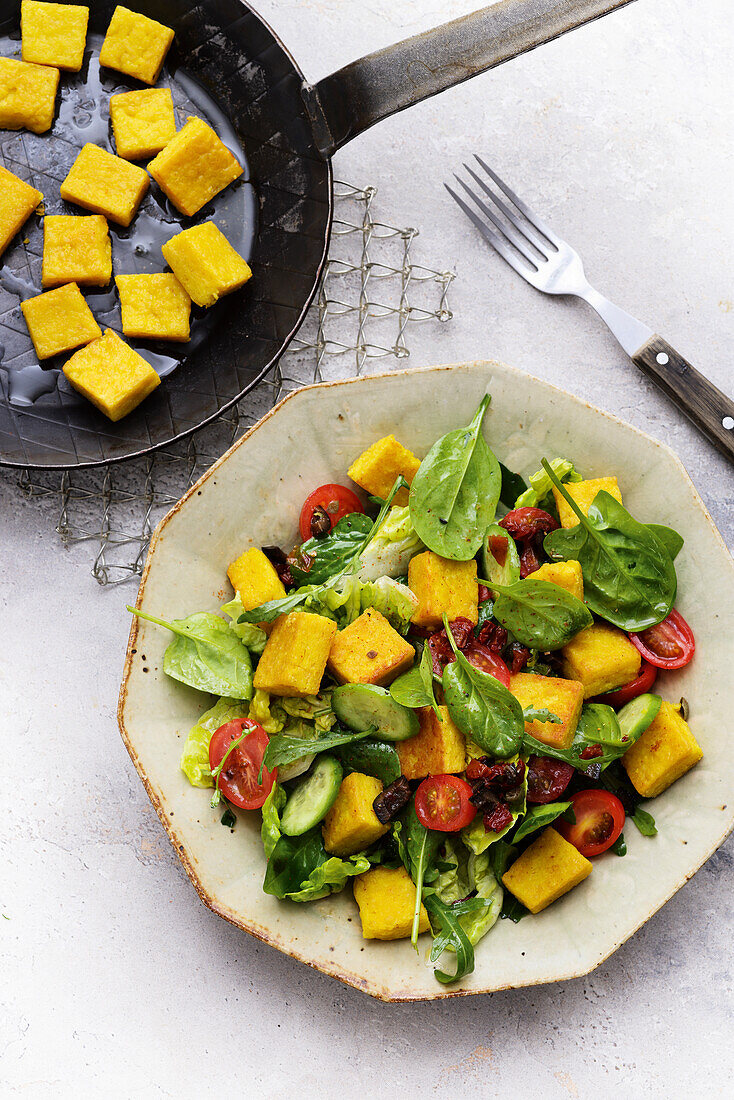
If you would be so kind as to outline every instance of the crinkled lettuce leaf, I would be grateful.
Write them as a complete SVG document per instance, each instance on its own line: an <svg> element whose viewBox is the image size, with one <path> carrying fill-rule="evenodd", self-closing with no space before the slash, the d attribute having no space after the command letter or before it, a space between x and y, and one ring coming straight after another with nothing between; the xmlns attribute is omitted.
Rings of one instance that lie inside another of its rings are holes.
<svg viewBox="0 0 734 1100"><path fill-rule="evenodd" d="M461 914L458 920L473 946L489 931L499 917L502 908L503 890L492 869L489 853L479 854L469 853L464 843L458 839L447 837L440 858L441 870L433 885L441 901L450 906L465 899L476 892L476 897L482 899L486 904Z"/></svg>
<svg viewBox="0 0 734 1100"><path fill-rule="evenodd" d="M256 655L261 655L267 640L266 632L253 623L239 623L238 619L244 612L244 608L238 593L236 593L235 598L221 607L221 611L231 618L227 625L251 652Z"/></svg>
<svg viewBox="0 0 734 1100"><path fill-rule="evenodd" d="M287 721L287 716L280 704L281 700L277 698L272 701L268 692L261 689L255 689L250 705L248 716L251 720L259 723L268 735L281 732Z"/></svg>
<svg viewBox="0 0 734 1100"><path fill-rule="evenodd" d="M281 835L280 825L281 821L281 815L287 800L286 792L277 781L273 786L261 809L262 815L261 836L266 858L269 859Z"/></svg>
<svg viewBox="0 0 734 1100"><path fill-rule="evenodd" d="M362 581L374 581L383 576L400 577L406 573L409 561L416 554L425 549L425 545L415 531L410 515L409 508L394 506L388 512L382 524L362 554L359 576Z"/></svg>
<svg viewBox="0 0 734 1100"><path fill-rule="evenodd" d="M277 698L278 705L291 717L312 722L317 732L329 732L337 721L331 705L331 690L326 690L316 695L306 696L300 698L290 697ZM308 736L313 736L312 730Z"/></svg>
<svg viewBox="0 0 734 1100"><path fill-rule="evenodd" d="M542 507L543 503L551 494L552 484L548 475L544 469L540 469L529 477L530 487L517 498L514 507ZM582 480L582 476L577 472L573 463L569 460L561 458L554 458L550 464L555 474L561 482L577 482Z"/></svg>
<svg viewBox="0 0 734 1100"><path fill-rule="evenodd" d="M341 630L351 624L368 608L376 608L398 632L405 634L409 627L412 616L418 605L418 599L408 587L388 576L383 576L373 581L366 581L355 575L345 575L335 586L324 591L320 601L337 621Z"/></svg>
<svg viewBox="0 0 734 1100"><path fill-rule="evenodd" d="M205 788L214 786L214 782L209 766L209 743L215 731L227 722L248 717L248 708L246 703L227 698L220 698L210 709L203 713L197 722L188 733L179 766L193 786Z"/></svg>

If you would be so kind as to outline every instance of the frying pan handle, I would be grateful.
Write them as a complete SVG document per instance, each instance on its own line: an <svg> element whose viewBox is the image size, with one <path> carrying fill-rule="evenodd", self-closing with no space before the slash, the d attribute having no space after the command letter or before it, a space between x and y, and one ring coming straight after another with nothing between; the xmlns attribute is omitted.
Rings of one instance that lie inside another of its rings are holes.
<svg viewBox="0 0 734 1100"><path fill-rule="evenodd" d="M501 0L495 4L357 60L322 80L315 87L307 86L304 93L320 152L327 157L351 139L381 120L414 104L627 4L631 0Z"/></svg>

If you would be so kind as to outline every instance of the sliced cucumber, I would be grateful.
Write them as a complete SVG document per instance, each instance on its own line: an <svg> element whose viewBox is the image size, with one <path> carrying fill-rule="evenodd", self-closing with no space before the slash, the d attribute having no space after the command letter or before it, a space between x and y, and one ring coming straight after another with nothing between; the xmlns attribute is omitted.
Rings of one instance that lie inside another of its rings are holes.
<svg viewBox="0 0 734 1100"><path fill-rule="evenodd" d="M645 731L655 718L660 708L662 700L660 696L654 694L646 693L633 699L622 707L618 713L618 718L622 736L632 743Z"/></svg>
<svg viewBox="0 0 734 1100"><path fill-rule="evenodd" d="M483 541L481 554L483 571L482 576L488 581L503 585L510 585L520 579L520 563L517 547L513 539L506 530L497 524L493 524L488 528ZM489 540L492 536L506 539L507 547L504 563L500 564L490 548Z"/></svg>
<svg viewBox="0 0 734 1100"><path fill-rule="evenodd" d="M336 799L343 776L343 768L334 756L322 754L309 775L290 794L281 818L281 832L288 836L300 836L324 819Z"/></svg>
<svg viewBox="0 0 734 1100"><path fill-rule="evenodd" d="M375 738L385 741L402 741L414 736L419 732L419 720L416 712L396 702L386 688L365 684L345 684L333 690L331 699L333 709L338 719L354 731L363 731L375 727Z"/></svg>

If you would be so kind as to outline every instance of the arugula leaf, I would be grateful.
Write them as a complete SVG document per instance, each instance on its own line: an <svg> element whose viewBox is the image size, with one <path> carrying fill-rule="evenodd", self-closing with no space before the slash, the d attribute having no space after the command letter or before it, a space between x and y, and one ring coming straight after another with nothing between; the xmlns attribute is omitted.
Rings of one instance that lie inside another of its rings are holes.
<svg viewBox="0 0 734 1100"><path fill-rule="evenodd" d="M237 822L237 819L229 806L226 807L222 815L220 823L224 826L231 829L235 827Z"/></svg>
<svg viewBox="0 0 734 1100"><path fill-rule="evenodd" d="M404 706L414 709L431 706L440 720L440 712L436 701L434 688L432 662L429 647L424 645L420 661L407 672L395 679L390 687L390 693L394 700Z"/></svg>
<svg viewBox="0 0 734 1100"><path fill-rule="evenodd" d="M176 635L164 653L163 670L167 675L194 688L214 695L245 700L252 699L253 690L251 657L248 650L223 619L212 613L196 613L180 620L167 621L129 606L127 610L138 617L169 629Z"/></svg>
<svg viewBox="0 0 734 1100"><path fill-rule="evenodd" d="M527 485L523 478L518 474L510 470L501 462L499 462L501 477L500 502L509 509L516 507L515 502L520 495L527 490Z"/></svg>
<svg viewBox="0 0 734 1100"><path fill-rule="evenodd" d="M611 852L620 857L627 855L627 845L624 837L624 833L621 833L610 849Z"/></svg>
<svg viewBox="0 0 734 1100"><path fill-rule="evenodd" d="M513 836L513 842L516 843L540 829L546 826L566 812L572 805L571 801L564 802L554 802L533 806L519 825Z"/></svg>
<svg viewBox="0 0 734 1100"><path fill-rule="evenodd" d="M372 529L372 521L368 516L361 513L352 513L341 518L326 537L320 539L312 538L303 543L289 559L291 573L296 584L321 584L337 573L341 573L358 548L362 546L365 535Z"/></svg>
<svg viewBox="0 0 734 1100"><path fill-rule="evenodd" d="M631 818L641 834L648 837L656 835L658 831L653 817L646 811L638 806L634 811Z"/></svg>
<svg viewBox="0 0 734 1100"><path fill-rule="evenodd" d="M411 942L416 949L420 916L420 907L423 896L424 883L435 880L438 873L434 865L438 849L444 837L443 833L425 828L418 819L413 799L400 817L393 824L393 834L397 844L400 856L416 887L415 907L411 933Z"/></svg>
<svg viewBox="0 0 734 1100"><path fill-rule="evenodd" d="M491 586L495 594L494 617L521 645L545 652L561 648L580 631L593 624L593 617L584 603L566 589L547 581L535 580L531 577L506 586L494 582Z"/></svg>
<svg viewBox="0 0 734 1100"><path fill-rule="evenodd" d="M493 520L501 488L501 474L498 461L487 445L482 434L482 423L491 399L488 393L482 400L472 422L466 427L451 431L437 441L423 460L412 483L409 499L410 515L417 534L430 549L446 558L463 561L471 559L480 548L485 530Z"/></svg>
<svg viewBox="0 0 734 1100"><path fill-rule="evenodd" d="M314 754L364 739L375 733L377 727L371 726L366 730L357 732L338 728L314 738L292 737L285 733L275 734L271 736L263 757L261 772L264 767L271 771L277 766L285 765L310 754Z"/></svg>
<svg viewBox="0 0 734 1100"><path fill-rule="evenodd" d="M579 560L582 569L585 600L591 610L623 630L634 632L641 631L663 620L672 608L677 589L676 572L669 552L654 532L634 518L617 500L604 490L597 493L586 516L555 476L544 458L544 468L579 519L579 525L569 529L559 528L545 536L544 548L552 560Z"/></svg>
<svg viewBox="0 0 734 1100"><path fill-rule="evenodd" d="M434 972L436 979L443 984L449 984L461 979L472 972L474 968L474 949L470 939L461 924L459 918L464 915L473 913L486 907L486 902L480 898L473 898L448 906L434 893L425 896L424 903L432 920L439 930L434 933L434 940L430 958L433 963L448 949L452 950L456 957L456 968L452 975L436 968Z"/></svg>
<svg viewBox="0 0 734 1100"><path fill-rule="evenodd" d="M393 745L386 742L368 739L337 746L335 755L346 769L379 778L385 787L400 777L401 769L399 757Z"/></svg>
<svg viewBox="0 0 734 1100"><path fill-rule="evenodd" d="M655 524L646 524L647 529L661 542L667 551L673 562L684 545L684 540L682 536L672 528L663 525Z"/></svg>
<svg viewBox="0 0 734 1100"><path fill-rule="evenodd" d="M452 719L465 736L493 756L505 758L515 755L518 751L524 731L523 709L518 699L495 677L474 667L456 646L448 621L444 614L444 627L456 657L455 661L444 668L442 683L445 701Z"/></svg>
<svg viewBox="0 0 734 1100"><path fill-rule="evenodd" d="M546 723L557 724L562 724L562 719L553 713L547 708L526 707L523 710L524 719L527 724L535 721Z"/></svg>

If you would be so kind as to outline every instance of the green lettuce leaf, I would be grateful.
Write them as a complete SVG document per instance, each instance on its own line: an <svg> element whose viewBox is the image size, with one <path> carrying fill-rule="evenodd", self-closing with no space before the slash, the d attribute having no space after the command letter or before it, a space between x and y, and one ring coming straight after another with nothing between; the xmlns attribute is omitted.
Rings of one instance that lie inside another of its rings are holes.
<svg viewBox="0 0 734 1100"><path fill-rule="evenodd" d="M252 721L257 722L270 735L281 732L287 722L287 716L280 704L280 699L271 700L269 693L261 689L255 689L250 705L248 716Z"/></svg>
<svg viewBox="0 0 734 1100"><path fill-rule="evenodd" d="M265 853L266 859L268 861L281 835L280 824L280 818L287 800L286 792L280 784L276 782L261 809L262 815L261 836Z"/></svg>
<svg viewBox="0 0 734 1100"><path fill-rule="evenodd" d="M547 498L551 495L552 485L551 481L544 469L540 469L529 477L530 488L520 494L514 504L514 508L527 507L542 507ZM561 482L578 482L582 480L582 476L577 472L574 465L569 459L556 458L551 461L551 468Z"/></svg>
<svg viewBox="0 0 734 1100"><path fill-rule="evenodd" d="M425 545L415 531L408 507L393 506L361 556L359 578L365 581L375 580L385 576L396 578L405 574L410 560L414 555L425 549Z"/></svg>
<svg viewBox="0 0 734 1100"><path fill-rule="evenodd" d="M468 867L471 885L476 892L476 896L485 902L484 907L475 909L460 918L460 923L474 947L489 932L500 916L503 901L504 889L493 873L489 853L485 852L480 855L470 855Z"/></svg>
<svg viewBox="0 0 734 1100"><path fill-rule="evenodd" d="M220 698L210 709L203 713L197 722L190 730L185 741L180 763L181 769L193 786L204 788L214 787L214 781L209 766L209 743L215 731L227 722L248 717L247 705L239 701L227 698Z"/></svg>
<svg viewBox="0 0 734 1100"><path fill-rule="evenodd" d="M231 621L227 624L234 633L253 654L260 655L264 649L267 639L265 631L253 623L239 623L238 619L245 611L238 593L234 599L221 607L221 611L230 617Z"/></svg>

